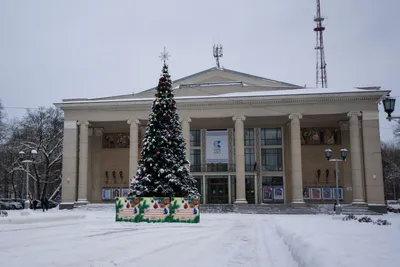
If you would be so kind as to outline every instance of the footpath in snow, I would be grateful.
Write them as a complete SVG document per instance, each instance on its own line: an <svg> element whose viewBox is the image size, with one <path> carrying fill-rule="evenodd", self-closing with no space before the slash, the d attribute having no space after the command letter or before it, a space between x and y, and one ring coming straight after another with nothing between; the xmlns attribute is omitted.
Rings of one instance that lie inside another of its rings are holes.
<svg viewBox="0 0 400 267"><path fill-rule="evenodd" d="M91 209L77 209L73 211L52 211L47 214L35 213L32 217L43 217L33 220L14 211L10 213L11 222L0 224L0 235L2 239L0 250L1 266L18 266L45 267L72 266L76 267L135 266L169 266L173 267L188 266L208 267L241 266L257 267L270 266L285 267L378 266L398 266L399 253L397 244L400 239L400 216L379 216L392 222L391 226L381 226L353 221L346 222L332 219L329 215L252 215L232 214L202 214L200 224L159 224L114 222L114 209L99 207ZM57 217L66 219L50 220Z"/></svg>

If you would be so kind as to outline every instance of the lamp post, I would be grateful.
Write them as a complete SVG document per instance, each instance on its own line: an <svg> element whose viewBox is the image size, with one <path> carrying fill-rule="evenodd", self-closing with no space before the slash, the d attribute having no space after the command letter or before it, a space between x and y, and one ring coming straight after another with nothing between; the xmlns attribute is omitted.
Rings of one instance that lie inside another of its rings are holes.
<svg viewBox="0 0 400 267"><path fill-rule="evenodd" d="M388 115L387 120L390 121L394 119L400 120L400 116L391 116L395 109L395 104L396 100L395 98L388 95L388 96L384 98L382 102L383 102L384 109L385 111Z"/></svg>
<svg viewBox="0 0 400 267"><path fill-rule="evenodd" d="M29 163L33 163L36 157L37 153L37 151L35 150L31 150L30 155L30 159L24 159L25 157L25 153L24 151L20 151L19 154L19 158L21 162L22 163L26 163L26 194L25 209L29 209L29 203L30 205L29 196Z"/></svg>
<svg viewBox="0 0 400 267"><path fill-rule="evenodd" d="M336 214L340 214L341 213L341 209L339 199L339 178L338 180L339 173L338 162L346 161L347 155L347 149L344 149L344 148L340 150L340 153L341 159L333 159L332 156L332 150L330 149L325 149L325 156L329 162L335 162L335 168L336 186L336 208L335 210Z"/></svg>

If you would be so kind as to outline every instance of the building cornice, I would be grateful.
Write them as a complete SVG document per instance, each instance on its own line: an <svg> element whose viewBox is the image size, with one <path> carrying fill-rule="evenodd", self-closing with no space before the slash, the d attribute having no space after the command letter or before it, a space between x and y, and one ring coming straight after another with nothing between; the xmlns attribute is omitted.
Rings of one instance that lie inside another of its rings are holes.
<svg viewBox="0 0 400 267"><path fill-rule="evenodd" d="M269 105L287 105L310 104L340 102L344 101L349 102L360 102L358 101L379 102L383 96L387 94L389 91L380 90L382 91L333 94L301 95L260 96L240 97L201 97L176 99L178 104L178 108L193 110L202 107L212 107L220 109L230 107L233 105L239 106L246 106L250 105L254 107ZM133 100L129 99L122 99L110 102L111 101L83 102L85 101L55 103L56 106L64 110L97 110L100 108L103 110L148 110L154 100L145 98L147 99L137 99Z"/></svg>

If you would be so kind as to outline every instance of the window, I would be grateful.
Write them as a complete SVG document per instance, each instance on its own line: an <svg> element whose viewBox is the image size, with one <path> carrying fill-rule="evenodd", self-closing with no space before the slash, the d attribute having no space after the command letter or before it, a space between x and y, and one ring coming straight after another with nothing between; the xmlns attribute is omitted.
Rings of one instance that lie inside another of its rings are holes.
<svg viewBox="0 0 400 267"><path fill-rule="evenodd" d="M200 147L201 145L201 135L200 130L191 130L190 133L190 146L193 147Z"/></svg>
<svg viewBox="0 0 400 267"><path fill-rule="evenodd" d="M245 150L244 148L245 164L245 171L255 171L256 169L255 146L255 132L254 128L245 128L244 131L244 142ZM235 135L235 131L233 131L234 151L233 159L233 163L236 164L236 145L235 140L236 142Z"/></svg>
<svg viewBox="0 0 400 267"><path fill-rule="evenodd" d="M282 137L281 128L262 128L261 131L261 144L262 146L267 145L282 145Z"/></svg>
<svg viewBox="0 0 400 267"><path fill-rule="evenodd" d="M254 146L255 137L254 136L254 128L245 128L244 131L244 146Z"/></svg>
<svg viewBox="0 0 400 267"><path fill-rule="evenodd" d="M282 171L282 148L262 148L261 153L262 167L263 171Z"/></svg>
<svg viewBox="0 0 400 267"><path fill-rule="evenodd" d="M200 172L201 170L201 149L191 149L190 152L190 171L195 172Z"/></svg>
<svg viewBox="0 0 400 267"><path fill-rule="evenodd" d="M245 148L244 152L245 158L245 171L255 171L256 169L255 153L255 149L253 148Z"/></svg>

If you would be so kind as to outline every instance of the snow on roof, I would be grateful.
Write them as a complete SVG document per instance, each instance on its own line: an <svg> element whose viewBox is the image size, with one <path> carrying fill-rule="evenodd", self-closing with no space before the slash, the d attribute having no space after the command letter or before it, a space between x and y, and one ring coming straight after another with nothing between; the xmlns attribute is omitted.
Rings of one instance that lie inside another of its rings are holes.
<svg viewBox="0 0 400 267"><path fill-rule="evenodd" d="M193 99L201 99L224 98L253 97L265 97L303 95L313 95L342 94L367 93L381 92L382 94L390 91L383 90L375 90L367 89L369 90L354 88L343 88L339 89L327 88L304 88L300 89L273 90L265 91L236 92L217 95L212 94L203 96L184 96L174 97L178 100ZM96 100L92 99L73 101L67 101L60 103L55 103L59 105L66 104L79 104L120 102L141 102L152 101L155 99L153 98L137 98L115 99Z"/></svg>
<svg viewBox="0 0 400 267"><path fill-rule="evenodd" d="M280 90L261 91L241 92L228 93L220 95L220 97L240 97L263 96L273 96L296 95L308 95L312 94L316 95L325 94L334 94L351 93L376 92L382 90L366 90L355 88L342 88L338 89L332 88L301 88L303 89Z"/></svg>

